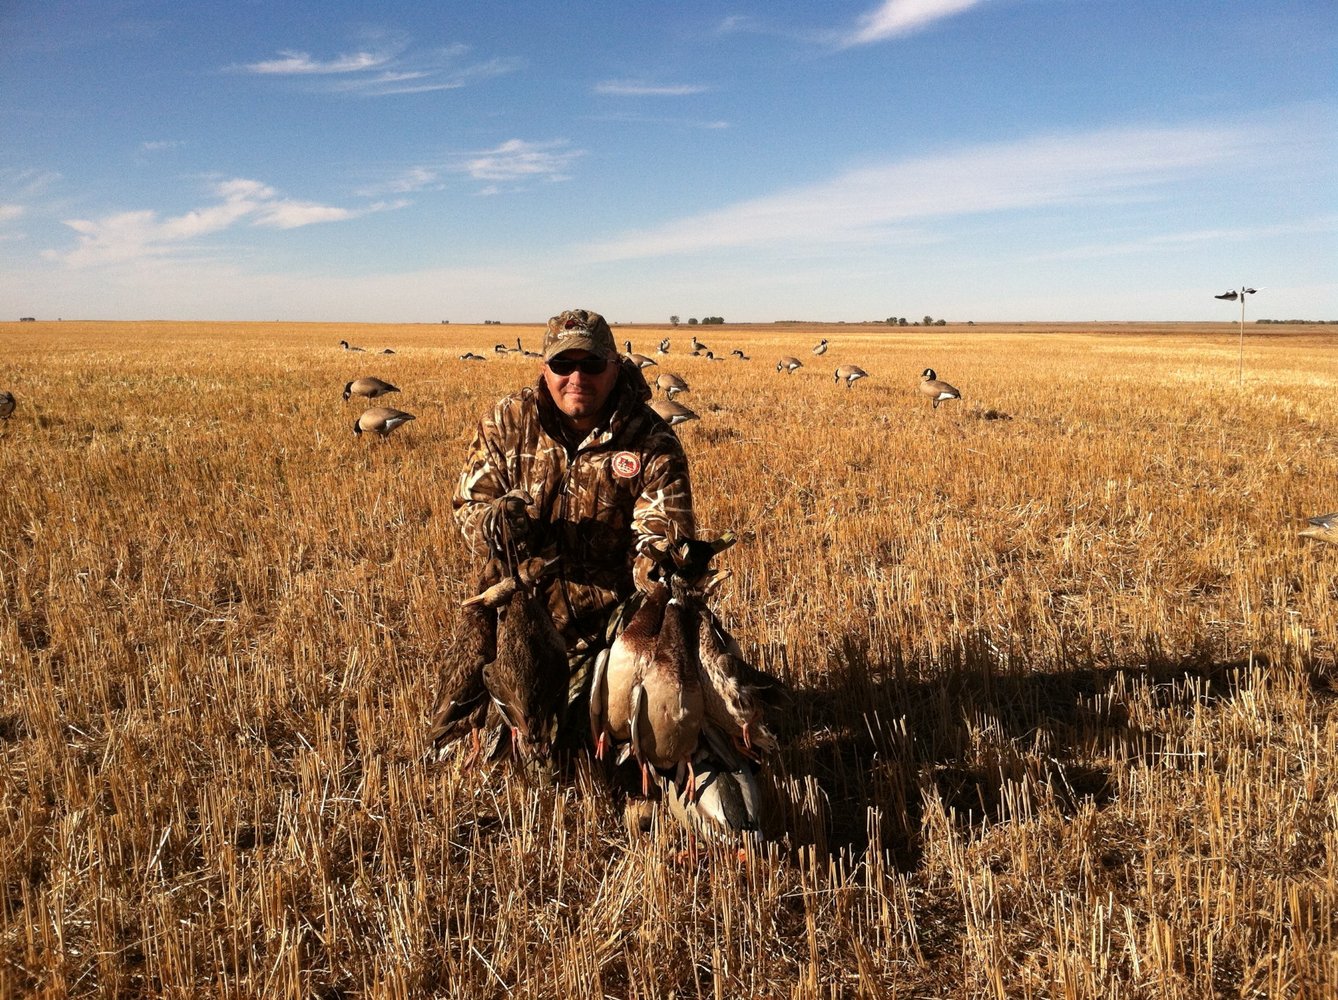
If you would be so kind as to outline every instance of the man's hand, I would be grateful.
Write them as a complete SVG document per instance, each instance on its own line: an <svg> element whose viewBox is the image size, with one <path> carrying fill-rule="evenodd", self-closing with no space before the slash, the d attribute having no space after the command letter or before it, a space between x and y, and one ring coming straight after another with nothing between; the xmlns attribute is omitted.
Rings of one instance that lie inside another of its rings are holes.
<svg viewBox="0 0 1338 1000"><path fill-rule="evenodd" d="M488 533L495 549L501 549L507 541L520 542L528 540L535 529L535 523L529 514L529 508L533 506L533 499L527 491L517 489L511 491L494 501L488 520Z"/></svg>

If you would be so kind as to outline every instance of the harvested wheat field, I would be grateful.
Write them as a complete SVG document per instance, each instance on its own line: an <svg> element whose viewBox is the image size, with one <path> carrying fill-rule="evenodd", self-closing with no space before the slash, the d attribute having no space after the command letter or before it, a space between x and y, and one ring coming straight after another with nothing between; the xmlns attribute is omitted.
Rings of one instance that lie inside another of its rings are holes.
<svg viewBox="0 0 1338 1000"><path fill-rule="evenodd" d="M718 560L733 575L715 604L755 663L783 677L792 693L777 722L782 748L768 768L775 836L765 845L697 844L664 816L645 834L628 832L620 805L587 777L550 786L429 754L424 727L441 666L450 664L471 574L448 508L474 420L500 395L532 380L538 362L493 345L539 347L540 327L66 323L0 324L0 384L17 402L0 431L0 885L0 997L1323 997L1338 991L1338 547L1298 536L1306 517L1338 509L1338 340L1321 327L1248 327L1241 386L1235 325L898 328L868 325L615 327L641 354L672 338L660 365L692 386L677 399L701 417L677 428L692 463L701 530L734 529L745 539ZM401 388L378 401L416 416L385 439L351 432L367 401L341 399L345 383L368 374ZM962 393L935 409L918 384L927 367ZM832 375L844 363L869 372L849 389ZM692 331L723 361L687 356ZM804 362L792 376L775 370L786 354Z"/></svg>

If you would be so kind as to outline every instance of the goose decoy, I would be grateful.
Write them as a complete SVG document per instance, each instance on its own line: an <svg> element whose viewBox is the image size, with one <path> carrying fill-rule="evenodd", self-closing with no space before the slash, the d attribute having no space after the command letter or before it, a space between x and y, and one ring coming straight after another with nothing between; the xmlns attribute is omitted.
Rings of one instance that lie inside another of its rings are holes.
<svg viewBox="0 0 1338 1000"><path fill-rule="evenodd" d="M476 354L471 351L459 356L460 360L471 361L481 361L486 360L485 356Z"/></svg>
<svg viewBox="0 0 1338 1000"><path fill-rule="evenodd" d="M0 419L7 420L12 416L16 406L15 398L11 392L7 391L0 391Z"/></svg>
<svg viewBox="0 0 1338 1000"><path fill-rule="evenodd" d="M649 405L656 413L672 427L693 420L699 419L699 415L690 409L669 399L664 400L654 400Z"/></svg>
<svg viewBox="0 0 1338 1000"><path fill-rule="evenodd" d="M513 749L525 762L547 759L555 733L557 719L567 694L567 648L556 628L538 585L558 561L533 558L522 561L515 572L467 603L499 608L495 658L481 668L482 680L490 698L511 732Z"/></svg>
<svg viewBox="0 0 1338 1000"><path fill-rule="evenodd" d="M351 381L346 384L343 391L343 397L346 402L351 396L356 395L363 396L369 399L376 398L386 394L400 391L397 387L376 377L364 376Z"/></svg>
<svg viewBox="0 0 1338 1000"><path fill-rule="evenodd" d="M741 349L735 349L731 351L731 356L736 357L741 360L750 360L749 356L744 353Z"/></svg>
<svg viewBox="0 0 1338 1000"><path fill-rule="evenodd" d="M494 345L493 351L497 354L502 354L515 353L515 351L504 344L499 343Z"/></svg>
<svg viewBox="0 0 1338 1000"><path fill-rule="evenodd" d="M783 371L790 375L795 370L803 366L801 362L796 358L791 356L781 357L776 366L778 372Z"/></svg>
<svg viewBox="0 0 1338 1000"><path fill-rule="evenodd" d="M371 407L359 416L352 428L356 436L365 432L372 433L384 438L401 425L415 419L414 415L393 408L381 407Z"/></svg>
<svg viewBox="0 0 1338 1000"><path fill-rule="evenodd" d="M677 393L690 391L689 385L681 376L671 373L662 373L655 379L655 387L664 392L671 401Z"/></svg>
<svg viewBox="0 0 1338 1000"><path fill-rule="evenodd" d="M933 409L937 407L942 401L961 398L960 393L954 386L938 379L935 371L931 367L923 370L920 390L932 399Z"/></svg>
<svg viewBox="0 0 1338 1000"><path fill-rule="evenodd" d="M397 352L390 348L384 348L380 353L384 355L393 355Z"/></svg>
<svg viewBox="0 0 1338 1000"><path fill-rule="evenodd" d="M709 349L704 343L699 342L694 334L691 341L691 353L697 355L706 351Z"/></svg>
<svg viewBox="0 0 1338 1000"><path fill-rule="evenodd" d="M821 355L825 353L828 347L828 339L822 338L818 344L813 347L812 352L815 355Z"/></svg>
<svg viewBox="0 0 1338 1000"><path fill-rule="evenodd" d="M665 338L660 341L657 351L657 354L667 354L670 350L670 338Z"/></svg>
<svg viewBox="0 0 1338 1000"><path fill-rule="evenodd" d="M342 348L346 351L363 352L364 348L357 346L351 346L347 340L341 340L340 343Z"/></svg>
<svg viewBox="0 0 1338 1000"><path fill-rule="evenodd" d="M638 367L642 369L659 364L652 358L647 356L632 352L631 341L627 340L625 343L625 356L630 360Z"/></svg>
<svg viewBox="0 0 1338 1000"><path fill-rule="evenodd" d="M714 355L712 351L708 350L704 352L704 359L708 361L714 361L718 362L724 360L724 358L719 358Z"/></svg>
<svg viewBox="0 0 1338 1000"><path fill-rule="evenodd" d="M864 377L868 377L868 373L856 365L849 364L840 366L835 370L834 379L837 382L845 381L847 388L850 388L855 382Z"/></svg>
<svg viewBox="0 0 1338 1000"><path fill-rule="evenodd" d="M1300 535L1331 543L1338 544L1338 512L1307 518L1309 527L1299 532Z"/></svg>

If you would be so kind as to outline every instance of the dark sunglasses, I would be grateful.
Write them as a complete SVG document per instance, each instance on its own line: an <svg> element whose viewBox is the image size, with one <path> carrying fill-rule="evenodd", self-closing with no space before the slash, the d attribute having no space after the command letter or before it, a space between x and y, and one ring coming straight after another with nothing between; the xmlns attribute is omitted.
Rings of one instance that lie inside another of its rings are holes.
<svg viewBox="0 0 1338 1000"><path fill-rule="evenodd" d="M547 366L551 372L559 376L569 376L579 369L581 373L588 375L598 375L604 373L608 365L608 359L593 356L578 360L555 358L548 361Z"/></svg>

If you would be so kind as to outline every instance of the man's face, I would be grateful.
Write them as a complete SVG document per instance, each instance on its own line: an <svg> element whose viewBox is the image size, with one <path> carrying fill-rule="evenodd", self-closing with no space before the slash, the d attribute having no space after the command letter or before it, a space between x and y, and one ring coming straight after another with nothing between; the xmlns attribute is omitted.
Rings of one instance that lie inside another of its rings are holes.
<svg viewBox="0 0 1338 1000"><path fill-rule="evenodd" d="M560 353L543 366L543 377L553 402L572 427L579 430L589 430L593 428L616 382L619 369L616 358L607 360L602 373L590 374L577 367L568 374L560 374L552 369L555 362L560 370L568 362L578 362L597 357L584 350L572 350Z"/></svg>

